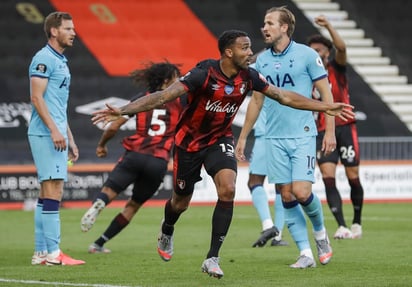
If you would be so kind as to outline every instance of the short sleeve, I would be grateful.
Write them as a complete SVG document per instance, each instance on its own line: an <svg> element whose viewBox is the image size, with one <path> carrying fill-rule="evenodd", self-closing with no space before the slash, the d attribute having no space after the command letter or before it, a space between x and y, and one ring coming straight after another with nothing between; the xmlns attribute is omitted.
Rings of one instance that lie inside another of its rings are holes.
<svg viewBox="0 0 412 287"><path fill-rule="evenodd" d="M29 73L30 77L34 77L32 76L44 78L49 78L54 68L53 66L53 62L51 58L52 57L47 57L43 55L39 54L37 54L33 59L31 64L30 66Z"/></svg>
<svg viewBox="0 0 412 287"><path fill-rule="evenodd" d="M249 68L249 72L252 82L253 90L260 92L263 92L267 90L269 86L269 84L264 77L253 68Z"/></svg>
<svg viewBox="0 0 412 287"><path fill-rule="evenodd" d="M182 77L180 78L180 82L184 84L189 92L192 92L196 90L201 87L204 83L207 77L207 72L208 68L206 64L206 62L200 62L192 69Z"/></svg>

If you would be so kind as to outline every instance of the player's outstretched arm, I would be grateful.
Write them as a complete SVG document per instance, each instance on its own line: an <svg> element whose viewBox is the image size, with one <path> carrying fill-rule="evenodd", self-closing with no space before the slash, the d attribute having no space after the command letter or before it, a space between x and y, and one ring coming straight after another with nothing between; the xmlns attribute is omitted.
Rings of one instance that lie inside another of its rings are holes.
<svg viewBox="0 0 412 287"><path fill-rule="evenodd" d="M93 124L95 125L99 123L103 123L103 126L105 126L110 122L114 121L118 119L122 116L120 109L110 105L111 104L106 104L106 109L96 111L91 114L93 115L92 120Z"/></svg>
<svg viewBox="0 0 412 287"><path fill-rule="evenodd" d="M353 119L355 117L355 113L353 112L354 106L348 104L338 102L336 103L328 104L333 106L324 112L331 116L337 116L343 120L346 121L349 119Z"/></svg>
<svg viewBox="0 0 412 287"><path fill-rule="evenodd" d="M315 100L307 98L301 95L291 91L284 90L272 85L266 90L265 95L275 100L284 105L292 107L297 109L324 112L329 115L333 116L337 116L346 121L349 119L354 118L353 106L349 104L341 103L328 103Z"/></svg>
<svg viewBox="0 0 412 287"><path fill-rule="evenodd" d="M185 87L180 81L176 81L166 89L161 91L155 92L146 96L142 97L119 108L106 104L107 108L106 109L97 111L92 113L92 121L95 125L102 122L104 126L110 122L119 119L123 115L133 115L140 112L147 111L151 110L173 100L178 97L186 93Z"/></svg>

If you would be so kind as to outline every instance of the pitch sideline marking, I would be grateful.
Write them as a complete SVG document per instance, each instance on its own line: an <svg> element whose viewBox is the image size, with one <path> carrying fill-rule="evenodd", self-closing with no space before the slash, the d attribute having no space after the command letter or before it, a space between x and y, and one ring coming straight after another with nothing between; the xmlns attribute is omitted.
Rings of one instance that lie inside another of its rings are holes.
<svg viewBox="0 0 412 287"><path fill-rule="evenodd" d="M138 286L132 286L120 285L100 284L96 284L78 283L74 283L54 282L41 281L29 280L20 280L12 279L0 278L0 282L13 283L28 284L32 284L53 285L67 286L86 287L140 287Z"/></svg>

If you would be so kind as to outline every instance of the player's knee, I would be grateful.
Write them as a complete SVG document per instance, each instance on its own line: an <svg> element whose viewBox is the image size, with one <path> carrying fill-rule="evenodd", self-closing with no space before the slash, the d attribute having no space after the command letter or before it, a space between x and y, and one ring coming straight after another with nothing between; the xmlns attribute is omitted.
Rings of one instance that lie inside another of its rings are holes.
<svg viewBox="0 0 412 287"><path fill-rule="evenodd" d="M109 185L104 185L102 188L101 192L107 195L109 201L111 201L115 198L121 193L122 189L120 187L116 187Z"/></svg>
<svg viewBox="0 0 412 287"><path fill-rule="evenodd" d="M312 194L313 193L304 191L302 192L296 192L294 195L298 202L303 203L307 202L312 195Z"/></svg>
<svg viewBox="0 0 412 287"><path fill-rule="evenodd" d="M250 179L249 178L247 185L251 193L252 193L253 189L258 185L257 183Z"/></svg>
<svg viewBox="0 0 412 287"><path fill-rule="evenodd" d="M220 185L218 189L218 195L219 199L227 201L233 200L235 195L235 190L236 186L235 183L226 183L221 185Z"/></svg>
<svg viewBox="0 0 412 287"><path fill-rule="evenodd" d="M262 187L264 185L262 184L258 183L260 184L248 185L248 189L249 188L251 194L252 194L254 190L258 187Z"/></svg>
<svg viewBox="0 0 412 287"><path fill-rule="evenodd" d="M185 211L189 206L191 195L177 195L175 192L172 197L172 199L170 203L172 208L175 212L181 213Z"/></svg>
<svg viewBox="0 0 412 287"><path fill-rule="evenodd" d="M282 198L282 201L285 202L291 202L296 200L296 198L293 194L288 192L285 192L281 194Z"/></svg>

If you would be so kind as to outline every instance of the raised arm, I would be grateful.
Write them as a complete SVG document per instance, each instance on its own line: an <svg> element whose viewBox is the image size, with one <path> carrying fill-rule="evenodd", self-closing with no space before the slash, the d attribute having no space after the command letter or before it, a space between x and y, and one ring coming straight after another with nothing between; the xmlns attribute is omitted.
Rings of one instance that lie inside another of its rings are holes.
<svg viewBox="0 0 412 287"><path fill-rule="evenodd" d="M335 59L338 64L342 65L346 65L347 61L346 45L343 39L324 15L320 15L314 19L316 24L326 29L330 35L331 39L336 51L335 52Z"/></svg>

